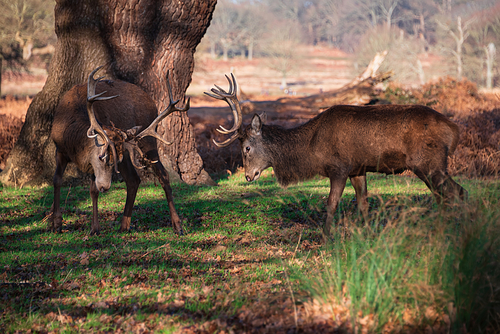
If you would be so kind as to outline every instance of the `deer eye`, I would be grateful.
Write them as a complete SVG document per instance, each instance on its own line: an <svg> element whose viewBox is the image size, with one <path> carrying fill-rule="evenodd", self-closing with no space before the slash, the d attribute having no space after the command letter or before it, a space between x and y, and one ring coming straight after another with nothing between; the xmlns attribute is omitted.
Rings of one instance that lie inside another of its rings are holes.
<svg viewBox="0 0 500 334"><path fill-rule="evenodd" d="M248 152L250 151L250 146L246 146L245 151Z"/></svg>

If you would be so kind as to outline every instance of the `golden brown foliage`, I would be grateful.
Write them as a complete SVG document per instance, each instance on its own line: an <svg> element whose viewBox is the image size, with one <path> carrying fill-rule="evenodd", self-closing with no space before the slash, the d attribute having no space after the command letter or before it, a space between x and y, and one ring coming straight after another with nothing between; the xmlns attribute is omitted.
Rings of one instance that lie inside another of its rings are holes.
<svg viewBox="0 0 500 334"><path fill-rule="evenodd" d="M450 175L463 175L469 177L483 177L498 176L500 169L500 99L494 95L490 96L480 93L474 83L466 80L458 80L448 77L435 82L426 84L419 90L404 89L396 84L390 84L383 98L393 103L409 103L420 104L429 106L453 119L460 126L460 140L457 149L450 159Z"/></svg>
<svg viewBox="0 0 500 334"><path fill-rule="evenodd" d="M0 170L5 167L5 161L8 154L14 145L20 131L23 123L20 118L0 114Z"/></svg>

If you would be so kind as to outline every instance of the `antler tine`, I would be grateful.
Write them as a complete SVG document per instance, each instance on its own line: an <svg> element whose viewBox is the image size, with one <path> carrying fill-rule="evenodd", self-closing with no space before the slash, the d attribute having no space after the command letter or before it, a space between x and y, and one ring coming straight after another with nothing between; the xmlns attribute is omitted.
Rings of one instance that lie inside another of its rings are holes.
<svg viewBox="0 0 500 334"><path fill-rule="evenodd" d="M222 148L222 147L226 147L232 143L235 140L239 137L239 133L237 132L235 132L230 138L222 142L218 142L213 139L212 140L215 145Z"/></svg>
<svg viewBox="0 0 500 334"><path fill-rule="evenodd" d="M223 98L229 98L236 97L237 92L237 85L233 75L231 73L233 81L226 75L225 76L229 83L229 88L227 92L223 89L217 85L213 85L218 89L212 88L211 91ZM236 89L233 90L233 83L234 81L234 86Z"/></svg>
<svg viewBox="0 0 500 334"><path fill-rule="evenodd" d="M103 159L106 155L107 150L110 146L112 151L114 162L115 171L118 173L118 160L114 143L108 137L104 130L98 122L95 116L95 113L93 107L93 103L96 101L102 101L112 99L118 97L118 95L109 97L100 97L107 92L104 92L97 94L95 92L97 84L102 77L95 79L94 76L97 71L103 67L99 65L99 67L92 71L88 77L87 92L87 109L88 115L90 122L90 126L86 133L89 138L94 138L99 134L105 143L101 151L99 158Z"/></svg>
<svg viewBox="0 0 500 334"><path fill-rule="evenodd" d="M88 81L87 90L88 92L87 101L93 102L94 101L102 101L112 99L118 97L119 95L112 96L108 97L100 97L106 93L106 91L96 94L95 95L95 91L97 84L105 76L102 76L96 79L94 77L95 73L103 67L104 66L99 66L90 73ZM90 95L89 92L93 92Z"/></svg>
<svg viewBox="0 0 500 334"><path fill-rule="evenodd" d="M176 105L180 100L173 100L173 95L170 82L170 70L167 73L167 86L169 98L169 103L168 107L164 109L152 123L145 129L136 136L138 140L144 138L142 137L151 136L159 140L167 145L171 145L173 143L167 141L163 138L156 132L156 128L159 123L166 117L172 113L176 111L183 112L187 111L190 107L190 97L187 101L184 99L184 108L177 108Z"/></svg>
<svg viewBox="0 0 500 334"><path fill-rule="evenodd" d="M141 157L145 155L144 154L141 149L140 149L136 143L125 142L124 141L123 146L129 153L130 159L133 166L138 169L143 169L146 167L144 166L140 166L136 165L135 160L135 152L138 151L141 156Z"/></svg>
<svg viewBox="0 0 500 334"><path fill-rule="evenodd" d="M208 92L204 92L204 94L216 99L223 100L225 100L225 97L214 94ZM212 90L214 90L213 88Z"/></svg>
<svg viewBox="0 0 500 334"><path fill-rule="evenodd" d="M233 126L229 129L224 128L223 126L219 125L220 129L215 129L220 133L225 134L229 134L234 132L240 128L242 124L242 114L237 95L238 88L236 80L232 73L230 79L226 74L225 76L229 83L229 88L228 92L216 85L214 86L218 89L213 88L211 89L212 93L205 92L205 94L211 97L221 100L225 100L228 104L233 114L234 120ZM238 137L233 135L230 139L233 141ZM224 147L223 145L218 147ZM227 143L225 142L219 144Z"/></svg>

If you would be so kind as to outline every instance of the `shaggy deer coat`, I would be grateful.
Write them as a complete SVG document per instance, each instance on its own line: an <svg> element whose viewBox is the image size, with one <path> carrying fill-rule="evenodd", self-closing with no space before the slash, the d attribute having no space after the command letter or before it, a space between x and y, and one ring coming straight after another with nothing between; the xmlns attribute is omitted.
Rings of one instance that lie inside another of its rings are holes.
<svg viewBox="0 0 500 334"><path fill-rule="evenodd" d="M233 136L221 144L214 141L216 145L223 147L228 145L237 138L240 140L246 180L250 182L259 178L263 170L273 166L274 173L280 185L285 186L320 175L330 178L330 192L327 204L327 219L323 228L325 238L329 236L334 215L348 178L354 187L359 208L364 216L368 215L366 172L374 172L390 174L411 170L423 181L435 196L438 203L465 197L466 192L462 187L452 180L447 171L447 158L455 151L459 137L458 126L446 117L430 108L419 105L400 105L354 106L340 105L331 107L303 125L290 129L263 124L261 116L255 115L249 125L243 130L241 110L236 95L236 82L233 76L228 93L218 87L207 94L215 98L226 100L231 107L236 121L230 130L223 129L218 131L227 134L233 132Z"/></svg>
<svg viewBox="0 0 500 334"><path fill-rule="evenodd" d="M51 136L56 146L56 169L53 180L54 184L54 197L52 227L53 231L62 231L62 216L60 208L60 191L64 172L68 163L73 162L84 173L92 174L90 189L93 207L93 216L90 234L98 234L100 230L98 220L98 194L110 189L113 169L121 174L126 184L127 192L126 201L120 231L127 231L130 227L132 210L138 188L141 181L136 169L144 166L138 166L136 159L147 165L151 165L165 192L174 230L182 235L182 226L174 205L168 174L159 159L155 137L169 145L155 132L157 124L165 117L175 111L186 111L189 107L189 100L184 109L176 109L175 104L179 101L170 101L170 106L159 115L155 104L148 94L137 86L123 81L100 80L93 77L97 69L90 74L88 85L76 85L63 96L55 112Z"/></svg>

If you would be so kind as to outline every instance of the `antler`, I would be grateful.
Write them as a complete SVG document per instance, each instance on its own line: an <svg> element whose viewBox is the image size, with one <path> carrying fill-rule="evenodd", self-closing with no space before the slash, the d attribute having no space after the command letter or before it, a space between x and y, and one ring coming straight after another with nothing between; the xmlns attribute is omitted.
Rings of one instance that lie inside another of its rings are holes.
<svg viewBox="0 0 500 334"><path fill-rule="evenodd" d="M237 84L235 78L233 74L231 74L231 80L227 75L225 76L229 83L229 91L227 92L218 86L216 85L214 86L218 89L213 88L211 89L212 93L206 92L205 94L216 99L223 100L227 102L230 107L234 117L234 123L230 130L226 129L220 125L218 126L222 129L215 129L220 133L224 134L228 134L233 133L233 135L228 139L222 142L218 142L213 139L214 144L220 147L226 147L239 137L239 132L238 132L242 125L242 113L239 102L237 96Z"/></svg>
<svg viewBox="0 0 500 334"><path fill-rule="evenodd" d="M167 86L169 97L169 106L161 112L155 120L145 129L136 136L137 141L147 136L151 136L159 140L167 145L171 145L172 143L165 140L156 132L156 128L159 123L166 117L172 113L176 111L182 112L187 111L190 107L190 100L189 98L185 104L184 108L180 109L175 106L180 100L173 100L173 96L171 87L170 82L170 70L167 73Z"/></svg>
<svg viewBox="0 0 500 334"><path fill-rule="evenodd" d="M113 142L109 138L101 126L96 119L95 114L93 107L93 103L96 101L103 101L111 99L118 97L118 95L107 97L101 97L107 92L105 91L98 94L95 93L97 83L104 77L100 77L95 80L94 75L103 66L100 66L91 72L88 79L87 94L87 110L90 122L90 126L87 132L87 136L90 138L94 138L99 134L105 143L101 151L102 152L99 157L102 161L105 158L108 147L111 147L113 155L115 171L118 173L117 160L116 150Z"/></svg>
<svg viewBox="0 0 500 334"><path fill-rule="evenodd" d="M173 97L170 81L170 70L167 73L167 87L169 98L169 104L148 127L136 135L136 133L140 130L139 127L135 127L126 131L126 133L123 133L125 140L123 143L123 148L128 151L131 159L131 161L135 168L140 169L144 168L146 166L138 166L135 162L135 153L138 152L142 159L144 154L138 145L139 140L147 136L151 136L168 145L172 144L161 137L156 131L157 126L162 120L175 111L181 111L179 112L187 111L190 107L190 100L189 98L185 104L184 108L177 108L176 105L180 100L174 100ZM151 163L155 163L158 161L151 161Z"/></svg>

